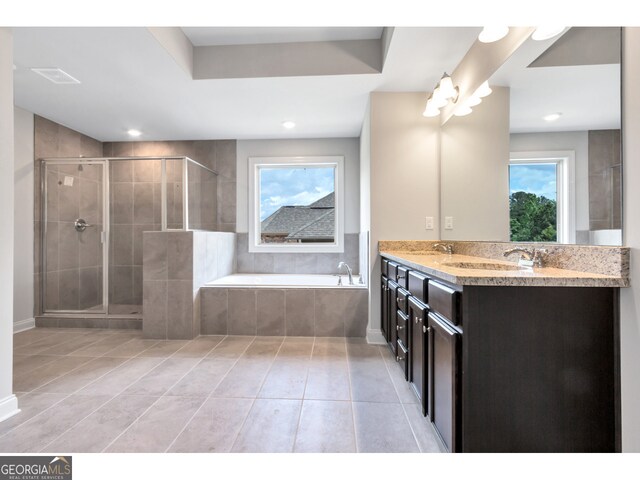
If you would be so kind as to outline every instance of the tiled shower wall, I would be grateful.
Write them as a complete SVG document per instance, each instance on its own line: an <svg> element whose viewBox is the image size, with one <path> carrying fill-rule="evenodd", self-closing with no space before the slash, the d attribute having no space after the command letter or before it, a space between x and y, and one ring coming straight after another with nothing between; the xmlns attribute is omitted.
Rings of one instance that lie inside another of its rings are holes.
<svg viewBox="0 0 640 480"><path fill-rule="evenodd" d="M343 260L351 267L354 274L360 272L359 259L359 234L344 234L345 249L343 253L252 253L248 251L248 233L237 233L237 273L323 274L331 274L338 273L337 264Z"/></svg>
<svg viewBox="0 0 640 480"><path fill-rule="evenodd" d="M236 140L200 140L198 141L169 141L147 142L105 142L104 147L104 156L109 157L136 156L142 157L157 156L187 156L209 168L218 172L217 187L217 217L218 221L216 231L235 232L236 226ZM197 212L195 219L199 218Z"/></svg>
<svg viewBox="0 0 640 480"><path fill-rule="evenodd" d="M35 232L34 265L34 279L36 287L35 315L42 313L42 299L40 295L41 273L41 206L39 158L67 158L124 156L187 156L217 171L219 175L214 185L216 196L212 198L208 196L210 176L198 176L190 185L197 199L192 206L198 205L216 209L218 222L215 230L235 232L236 204L236 140L143 142L101 142L44 118L36 115L34 128L35 156L35 197L34 228ZM153 167L132 161L111 170L111 216L113 233L110 253L111 303L142 304L142 231L160 229L159 212L159 163ZM62 288L64 305L84 307L90 302L88 292L84 301L80 299L80 291L74 288L76 275L69 273L64 275ZM176 220L171 226L181 227L182 223L182 196L175 195L176 201L169 207L168 220ZM201 209L196 209L190 224L190 228L210 228ZM75 245L76 241L56 244L55 239L49 248L66 248ZM53 301L56 289L60 295L60 285L48 289ZM180 179L174 182L174 189L181 192ZM80 266L87 265L78 260L77 278L80 278ZM80 180L76 185L82 185L82 174L78 173ZM60 298L54 298L60 308ZM63 253L63 266L67 256ZM70 260L72 266L76 260ZM51 308L57 308L53 302ZM100 291L101 285L95 287Z"/></svg>
<svg viewBox="0 0 640 480"><path fill-rule="evenodd" d="M64 228L60 229L54 213L48 217L53 222L49 226L53 236L58 236L60 243L52 241L47 252L50 263L55 258L59 263L49 265L47 274L51 283L48 293L52 308L78 308L74 305L91 306L91 288L83 289L83 299L80 298L79 282L82 270L83 282L95 272L97 278L101 279L100 273L94 270L94 262L90 260L91 255L85 255L84 247L89 245L88 235L94 234L91 228L79 235L75 230ZM38 159L52 157L102 157L102 143L35 114L34 121L34 179L35 183L34 239L34 257L35 315L42 311L42 299L39 293L42 271L40 252L42 248L41 226L41 195L40 191L41 173ZM56 199L61 210L57 220L74 221L77 217L70 219L75 213L75 207L68 204L74 200L76 195L81 195L82 185L89 186L91 181L84 172L78 172L76 166L76 172L66 172L79 179L72 187L62 187L58 185L59 178L51 175L49 189L61 190ZM100 284L96 283L96 296L101 288ZM71 252L76 245L78 250ZM84 252L81 261L80 252ZM89 190L84 189L85 196ZM87 236L82 237L85 232Z"/></svg>
<svg viewBox="0 0 640 480"><path fill-rule="evenodd" d="M588 134L589 191L589 214L590 230L620 229L622 221L621 171L622 167L620 135L620 130L590 130Z"/></svg>

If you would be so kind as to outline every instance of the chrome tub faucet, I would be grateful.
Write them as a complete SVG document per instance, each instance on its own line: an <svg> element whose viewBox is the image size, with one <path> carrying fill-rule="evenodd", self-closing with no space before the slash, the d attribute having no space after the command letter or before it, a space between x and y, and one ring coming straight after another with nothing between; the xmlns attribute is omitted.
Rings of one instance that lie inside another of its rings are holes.
<svg viewBox="0 0 640 480"><path fill-rule="evenodd" d="M348 276L349 281L349 285L354 285L353 279L352 270L347 263L346 263L342 261L338 264L338 268L339 272L344 267L346 268Z"/></svg>

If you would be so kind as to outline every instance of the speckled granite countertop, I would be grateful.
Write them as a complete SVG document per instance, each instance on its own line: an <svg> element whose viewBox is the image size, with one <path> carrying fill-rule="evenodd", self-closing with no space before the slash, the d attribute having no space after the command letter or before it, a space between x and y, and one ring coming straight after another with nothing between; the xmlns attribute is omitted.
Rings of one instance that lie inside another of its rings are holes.
<svg viewBox="0 0 640 480"><path fill-rule="evenodd" d="M496 286L550 286L595 287L629 287L629 278L621 275L609 275L551 267L535 268L524 268L512 270L491 270L484 268L461 268L450 265L456 263L470 264L472 263L481 264L485 263L505 265L497 268L518 268L516 263L492 258L458 254L449 255L428 250L401 250L380 250L380 255L387 258L429 275L457 285Z"/></svg>

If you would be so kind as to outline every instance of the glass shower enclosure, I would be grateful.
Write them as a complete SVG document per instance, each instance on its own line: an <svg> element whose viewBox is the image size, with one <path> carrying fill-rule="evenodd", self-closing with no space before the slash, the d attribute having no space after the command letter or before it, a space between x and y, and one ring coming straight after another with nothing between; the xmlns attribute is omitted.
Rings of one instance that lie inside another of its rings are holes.
<svg viewBox="0 0 640 480"><path fill-rule="evenodd" d="M217 172L187 157L117 157L113 158L51 158L41 160L41 188L40 295L41 315L89 315L142 316L142 244L144 231L217 230Z"/></svg>

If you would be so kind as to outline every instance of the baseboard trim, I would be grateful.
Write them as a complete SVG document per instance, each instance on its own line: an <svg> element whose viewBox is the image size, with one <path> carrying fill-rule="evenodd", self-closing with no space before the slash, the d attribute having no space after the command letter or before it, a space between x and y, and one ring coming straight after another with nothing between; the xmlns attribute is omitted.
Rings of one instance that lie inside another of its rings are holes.
<svg viewBox="0 0 640 480"><path fill-rule="evenodd" d="M35 318L29 318L27 319L21 320L17 322L14 322L14 333L25 331L30 329L35 328Z"/></svg>
<svg viewBox="0 0 640 480"><path fill-rule="evenodd" d="M16 396L12 394L3 399L0 400L0 422L1 422L15 415L21 411L18 407L18 400Z"/></svg>
<svg viewBox="0 0 640 480"><path fill-rule="evenodd" d="M368 344L382 345L386 345L386 341L380 329L367 329L367 333L366 337Z"/></svg>

